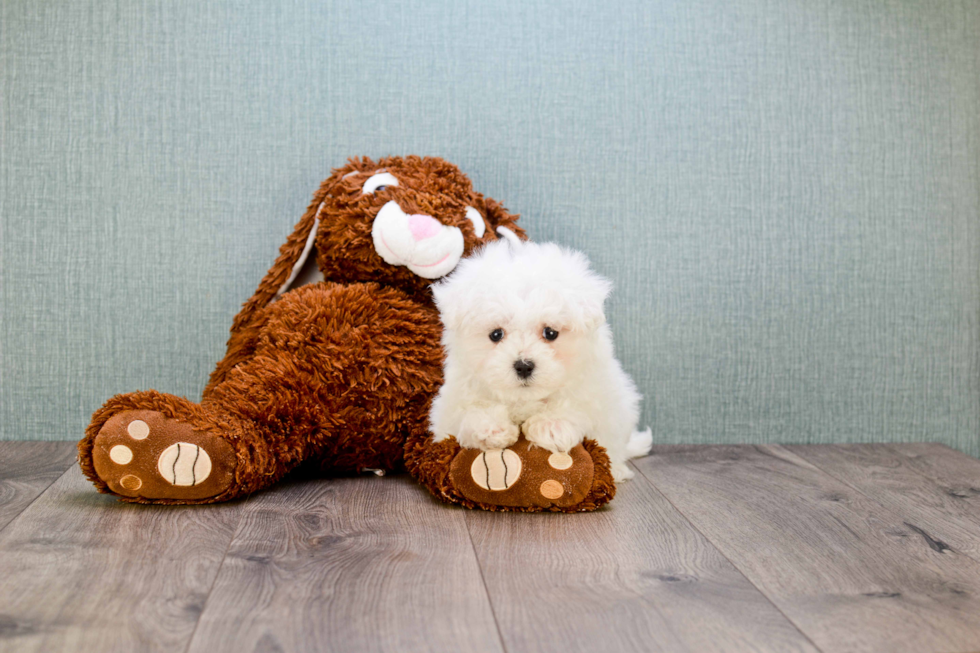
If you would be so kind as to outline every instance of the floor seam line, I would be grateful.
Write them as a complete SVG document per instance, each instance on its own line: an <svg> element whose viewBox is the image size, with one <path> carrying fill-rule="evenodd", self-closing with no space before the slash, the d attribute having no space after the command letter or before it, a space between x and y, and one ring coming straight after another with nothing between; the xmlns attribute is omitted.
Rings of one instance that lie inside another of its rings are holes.
<svg viewBox="0 0 980 653"><path fill-rule="evenodd" d="M0 536L2 536L3 532L13 524L32 506L54 486L59 481L73 469L78 462L77 455L76 459L60 474L50 482L47 486L4 525L0 529Z"/></svg>
<svg viewBox="0 0 980 653"><path fill-rule="evenodd" d="M502 650L506 653L508 650L502 634L501 628L487 584L481 563L475 545L467 517L464 513L463 521L474 557L481 578L481 582L484 588L484 592L487 599L498 635Z"/></svg>
<svg viewBox="0 0 980 653"><path fill-rule="evenodd" d="M630 464L634 467L656 492L661 495L678 514L728 562L737 573L742 577L765 598L768 603L792 625L797 632L818 651L822 652L825 650L818 646L802 628L781 609L764 590L757 585L744 573L742 569L731 560L719 546L691 521L688 517L650 478L643 469L631 462Z"/></svg>
<svg viewBox="0 0 980 653"><path fill-rule="evenodd" d="M245 510L253 495L249 495L244 501L242 505L242 511L234 532L229 541L226 547L213 580L208 589L208 592L198 618L183 650L186 653L189 651L212 596L213 591L224 565L226 559L230 550L241 530L245 515Z"/></svg>

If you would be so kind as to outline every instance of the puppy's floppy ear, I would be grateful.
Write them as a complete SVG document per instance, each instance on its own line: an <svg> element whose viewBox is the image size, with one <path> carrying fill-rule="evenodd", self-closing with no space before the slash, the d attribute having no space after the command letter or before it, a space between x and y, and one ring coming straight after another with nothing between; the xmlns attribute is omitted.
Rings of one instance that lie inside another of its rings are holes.
<svg viewBox="0 0 980 653"><path fill-rule="evenodd" d="M578 288L575 294L575 300L581 313L582 322L587 332L592 332L605 323L604 302L611 293L613 285L611 281L593 272L589 271L582 287Z"/></svg>
<svg viewBox="0 0 980 653"><path fill-rule="evenodd" d="M439 313L440 319L446 329L456 330L462 325L464 309L460 306L461 294L456 284L452 283L452 278L448 277L435 283L430 286Z"/></svg>
<svg viewBox="0 0 980 653"><path fill-rule="evenodd" d="M319 212L324 200L339 177L337 171L324 181L314 195L312 201L301 219L295 226L292 233L281 247L276 261L263 278L252 297L246 302L235 318L231 329L233 333L250 323L256 311L268 305L298 272L302 264L311 253L319 221Z"/></svg>
<svg viewBox="0 0 980 653"><path fill-rule="evenodd" d="M484 199L484 213L488 221L492 226L492 231L497 238L507 238L497 228L502 228L508 230L522 240L528 240L528 237L524 230L516 224L520 214L510 214L498 201L488 197Z"/></svg>

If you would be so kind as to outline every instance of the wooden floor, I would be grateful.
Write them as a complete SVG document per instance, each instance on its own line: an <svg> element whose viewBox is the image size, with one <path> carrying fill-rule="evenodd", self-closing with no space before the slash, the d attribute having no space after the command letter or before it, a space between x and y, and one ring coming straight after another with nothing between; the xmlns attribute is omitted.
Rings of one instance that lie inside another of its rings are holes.
<svg viewBox="0 0 980 653"><path fill-rule="evenodd" d="M375 650L396 651L980 651L980 461L936 444L815 446L665 446L635 463L637 474L604 511L576 515L484 513L443 506L405 476L295 480L237 503L196 507L152 507L123 504L95 492L79 472L72 443L0 443L0 651L185 651L198 652Z"/></svg>

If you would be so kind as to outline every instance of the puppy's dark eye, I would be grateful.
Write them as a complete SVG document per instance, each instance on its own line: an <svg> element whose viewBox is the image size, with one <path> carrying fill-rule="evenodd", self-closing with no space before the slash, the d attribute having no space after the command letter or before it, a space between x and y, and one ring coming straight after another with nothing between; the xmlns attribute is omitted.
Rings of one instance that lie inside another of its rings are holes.
<svg viewBox="0 0 980 653"><path fill-rule="evenodd" d="M552 341L556 340L560 333L550 327L546 326L543 330L542 336L548 341Z"/></svg>
<svg viewBox="0 0 980 653"><path fill-rule="evenodd" d="M500 342L504 337L504 332L502 328L497 328L490 332L489 337L492 342Z"/></svg>
<svg viewBox="0 0 980 653"><path fill-rule="evenodd" d="M375 188L375 192L377 192L382 191L387 189L387 187L386 185L382 185Z"/></svg>

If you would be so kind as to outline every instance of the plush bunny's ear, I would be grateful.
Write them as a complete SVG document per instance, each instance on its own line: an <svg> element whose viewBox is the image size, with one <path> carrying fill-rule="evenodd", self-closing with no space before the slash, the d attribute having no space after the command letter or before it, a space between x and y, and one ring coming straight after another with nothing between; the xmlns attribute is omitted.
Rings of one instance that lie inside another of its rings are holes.
<svg viewBox="0 0 980 653"><path fill-rule="evenodd" d="M319 213L335 181L334 175L322 183L307 210L285 243L281 246L279 255L272 267L263 278L253 296L246 302L234 319L224 358L217 364L203 393L204 398L208 397L212 390L224 381L237 364L246 359L255 350L259 330L253 328L257 312L275 299L278 294L288 288L301 272L304 263L312 254L319 221Z"/></svg>
<svg viewBox="0 0 980 653"><path fill-rule="evenodd" d="M493 231L498 239L505 238L509 240L513 237L522 240L528 240L527 234L516 223L520 216L517 214L511 214L498 202L490 198L485 198L484 203L485 212L487 219L493 227Z"/></svg>
<svg viewBox="0 0 980 653"><path fill-rule="evenodd" d="M510 228L501 226L496 228L496 234L498 238L505 240L512 245L519 245L522 241Z"/></svg>
<svg viewBox="0 0 980 653"><path fill-rule="evenodd" d="M285 243L281 246L279 255L272 267L263 278L253 296L245 303L233 322L232 331L233 333L250 323L256 311L267 305L280 294L289 288L299 275L305 263L313 251L322 206L335 180L333 176L322 183L307 210Z"/></svg>

